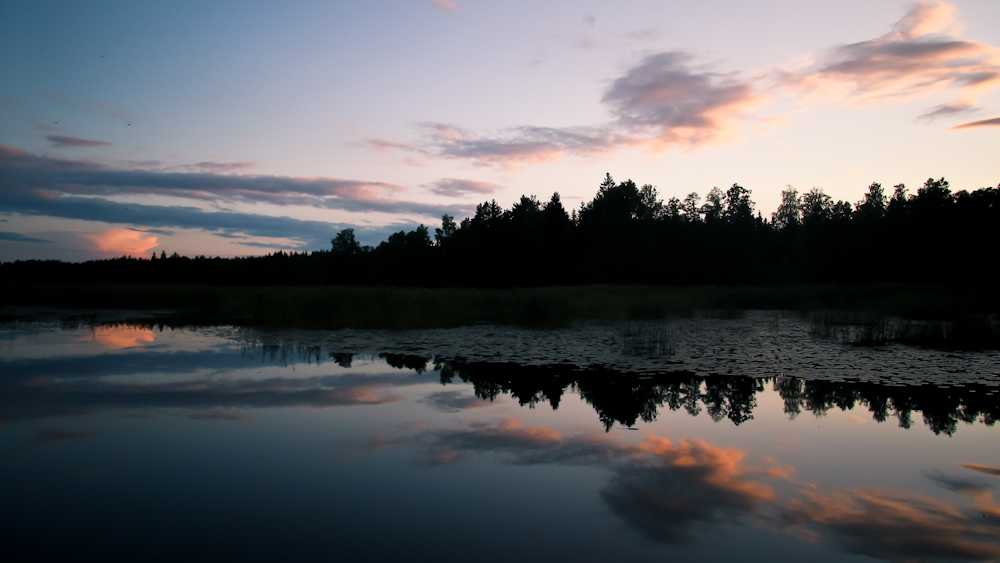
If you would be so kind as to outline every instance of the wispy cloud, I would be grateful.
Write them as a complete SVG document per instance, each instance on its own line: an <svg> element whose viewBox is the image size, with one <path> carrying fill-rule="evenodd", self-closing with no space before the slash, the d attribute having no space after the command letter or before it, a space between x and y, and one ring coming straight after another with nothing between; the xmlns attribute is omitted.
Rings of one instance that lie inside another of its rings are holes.
<svg viewBox="0 0 1000 563"><path fill-rule="evenodd" d="M1000 467L987 466L982 464L960 463L962 464L955 464L960 467L981 473L1000 477Z"/></svg>
<svg viewBox="0 0 1000 563"><path fill-rule="evenodd" d="M391 183L333 178L305 178L253 175L227 175L210 172L166 172L142 170L122 170L86 161L52 158L34 155L13 147L0 146L0 176L5 182L8 193L18 192L57 197L62 194L88 196L107 196L132 194L172 196L200 201L266 203L278 205L298 205L359 212L408 213L437 217L443 214L466 211L462 206L448 206L393 199L392 195L407 189ZM251 163L200 163L196 166L229 169L247 168Z"/></svg>
<svg viewBox="0 0 1000 563"><path fill-rule="evenodd" d="M156 194L219 202L265 202L283 205L300 205L360 212L371 211L400 214L414 214L437 218L445 214L462 217L470 215L473 209L467 205L442 205L390 199L380 191L394 192L404 189L391 184L322 178L298 178L267 176L234 176L205 173L171 173L136 170L118 170L90 162L37 156L16 148L0 146L0 211L130 225L141 228L146 232L169 234L164 228L203 229L217 236L277 238L296 241L299 249L325 248L340 228L354 227L359 238L367 243L377 243L396 230L417 226L409 221L380 226L339 224L249 213L205 211L196 207L151 205L115 202L101 197L125 194ZM136 254L140 245L130 244L124 252ZM123 249L111 250L106 251L120 254ZM29 240L18 239L19 242L42 242Z"/></svg>
<svg viewBox="0 0 1000 563"><path fill-rule="evenodd" d="M287 248L287 245L282 245L278 243L270 243L248 242L236 242L236 244L252 247L258 248L277 249L282 249Z"/></svg>
<svg viewBox="0 0 1000 563"><path fill-rule="evenodd" d="M431 192L438 195L452 197L462 197L468 195L479 195L490 194L505 188L501 185L485 182L461 179L449 178L444 178L432 184L430 188Z"/></svg>
<svg viewBox="0 0 1000 563"><path fill-rule="evenodd" d="M994 117L965 123L951 127L950 129L955 130L972 128L983 127L1000 127L1000 117Z"/></svg>
<svg viewBox="0 0 1000 563"><path fill-rule="evenodd" d="M99 102L82 102L74 100L69 100L55 94L48 93L40 95L42 98L71 108L88 112L94 112L114 119L125 123L129 123L133 122L133 117L124 110Z"/></svg>
<svg viewBox="0 0 1000 563"><path fill-rule="evenodd" d="M1000 86L1000 59L997 48L956 37L961 28L956 20L954 8L944 3L922 2L912 9L886 34L871 40L838 46L798 69L778 71L778 82L793 91L804 92L817 97L863 105L892 103L937 94L946 89L956 89L961 103L971 103L978 94Z"/></svg>
<svg viewBox="0 0 1000 563"><path fill-rule="evenodd" d="M932 121L937 119L969 114L977 112L982 109L975 106L968 102L962 102L960 101L938 105L932 108L926 113L918 117L918 119Z"/></svg>
<svg viewBox="0 0 1000 563"><path fill-rule="evenodd" d="M443 158L468 160L479 165L515 170L526 164L536 164L556 160L568 153L580 156L593 155L611 150L622 141L605 129L592 127L558 128L527 126L514 128L504 131L499 135L478 135L451 125L436 123L424 123L419 125L424 135L423 142L412 145L426 154Z"/></svg>
<svg viewBox="0 0 1000 563"><path fill-rule="evenodd" d="M177 168L187 170L217 174L237 172L241 172L257 166L256 162L251 161L247 162L214 162L207 161L184 165Z"/></svg>
<svg viewBox="0 0 1000 563"><path fill-rule="evenodd" d="M9 232L0 232L0 240L19 242L40 243L50 243L53 241L26 236L19 233Z"/></svg>
<svg viewBox="0 0 1000 563"><path fill-rule="evenodd" d="M49 135L45 137L54 144L52 146L65 147L96 147L111 146L111 143L102 141L82 139L74 136L54 135Z"/></svg>
<svg viewBox="0 0 1000 563"><path fill-rule="evenodd" d="M299 242L297 249L310 250L327 248L332 237L342 228L354 228L359 240L366 244L372 244L386 239L390 234L403 228L413 228L416 224L398 223L376 227L318 221L235 212L209 212L193 207L126 204L93 197L40 197L33 194L0 192L0 211L118 224L205 230L215 236L233 238L257 237L287 239ZM450 214L460 216L453 208Z"/></svg>
<svg viewBox="0 0 1000 563"><path fill-rule="evenodd" d="M529 125L509 128L493 133L476 133L451 124L429 122L418 124L422 139L411 143L382 139L369 140L370 146L382 152L397 149L439 158L467 160L477 165L516 170L523 166L554 161L568 155L584 158L604 156L623 148L639 146L654 151L696 148L734 140L742 118L767 101L767 96L734 73L718 73L705 66L694 66L695 56L679 51L651 54L613 81L601 100L615 120L591 126L548 127Z"/></svg>

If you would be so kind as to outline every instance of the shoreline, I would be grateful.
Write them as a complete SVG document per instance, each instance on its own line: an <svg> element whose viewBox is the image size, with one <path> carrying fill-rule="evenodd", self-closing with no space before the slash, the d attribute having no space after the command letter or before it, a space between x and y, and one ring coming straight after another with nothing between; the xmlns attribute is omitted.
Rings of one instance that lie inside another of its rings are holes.
<svg viewBox="0 0 1000 563"><path fill-rule="evenodd" d="M1000 285L938 285L916 284L745 286L671 286L607 285L539 287L506 289L434 288L349 286L229 286L129 284L5 284L0 284L0 308L59 309L73 315L86 315L85 311L116 311L116 317L136 317L132 312L157 311L159 318L182 323L329 329L400 329L443 328L490 324L535 327L564 327L579 321L653 320L673 316L687 317L698 311L713 311L722 316L737 315L744 310L771 310L796 311L804 315L820 311L839 311L893 316L905 319L954 321L972 315L1000 314Z"/></svg>

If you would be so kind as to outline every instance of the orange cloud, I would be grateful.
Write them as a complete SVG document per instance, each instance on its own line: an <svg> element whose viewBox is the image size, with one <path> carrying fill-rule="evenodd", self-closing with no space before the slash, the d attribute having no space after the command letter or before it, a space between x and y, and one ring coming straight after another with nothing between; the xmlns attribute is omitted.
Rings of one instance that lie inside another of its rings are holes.
<svg viewBox="0 0 1000 563"><path fill-rule="evenodd" d="M502 420L496 429L484 430L483 434L498 436L505 436L534 443L554 442L558 442L562 440L561 433L553 429L545 427L529 426L522 426L521 420L510 418Z"/></svg>
<svg viewBox="0 0 1000 563"><path fill-rule="evenodd" d="M113 228L99 235L90 235L86 234L82 236L95 242L99 250L104 253L117 255L132 254L139 255L144 253L157 245L157 237L133 230L120 228Z"/></svg>
<svg viewBox="0 0 1000 563"><path fill-rule="evenodd" d="M1000 127L1000 117L995 117L961 124L950 128L952 130L956 130L981 127Z"/></svg>
<svg viewBox="0 0 1000 563"><path fill-rule="evenodd" d="M773 490L751 478L751 472L741 463L747 452L736 449L719 447L700 440L682 440L676 445L666 439L653 436L632 451L633 459L617 468L611 482L600 493L614 513L655 541L670 543L684 543L693 540L692 526L697 523L711 523L722 520L755 515L761 503L774 501L776 496Z"/></svg>
<svg viewBox="0 0 1000 563"><path fill-rule="evenodd" d="M960 463L955 466L990 475L1000 476L1000 468L996 467L988 466L980 464L968 463Z"/></svg>
<svg viewBox="0 0 1000 563"><path fill-rule="evenodd" d="M690 440L682 439L676 447L667 439L653 436L638 447L660 456L666 466L699 468L702 481L715 487L757 500L775 500L775 495L772 489L758 482L746 479L748 471L741 463L747 452L732 448L725 449L698 439Z"/></svg>

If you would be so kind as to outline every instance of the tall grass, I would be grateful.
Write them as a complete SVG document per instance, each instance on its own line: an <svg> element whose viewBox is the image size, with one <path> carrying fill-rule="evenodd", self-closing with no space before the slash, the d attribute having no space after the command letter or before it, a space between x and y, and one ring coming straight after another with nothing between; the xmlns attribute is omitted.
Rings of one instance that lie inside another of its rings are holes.
<svg viewBox="0 0 1000 563"><path fill-rule="evenodd" d="M909 319L953 319L964 315L1000 312L1000 293L992 287L962 287L883 285L859 286L816 285L748 287L712 286L667 287L649 286L582 286L503 289L312 286L290 287L66 284L22 285L0 284L0 306L54 307L80 309L170 310L176 319L195 324L226 324L288 326L307 328L385 328L392 329L450 327L484 323L513 324L537 327L564 326L579 320L651 320L673 315L689 316L698 310L712 310L723 316L736 315L742 309L796 310L804 314L817 310L869 312Z"/></svg>

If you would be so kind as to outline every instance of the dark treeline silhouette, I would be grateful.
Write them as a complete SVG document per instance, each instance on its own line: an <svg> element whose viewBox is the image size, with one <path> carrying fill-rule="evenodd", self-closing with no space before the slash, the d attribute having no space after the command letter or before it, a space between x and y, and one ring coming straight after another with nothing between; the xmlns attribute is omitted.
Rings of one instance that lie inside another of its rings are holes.
<svg viewBox="0 0 1000 563"><path fill-rule="evenodd" d="M128 257L81 263L50 261L19 261L0 264L1 279L20 282L177 283L240 285L307 285L311 284L502 287L607 283L672 284L724 284L850 282L991 282L992 257L1000 234L1000 188L952 192L946 179L929 179L913 195L900 183L891 192L873 182L856 204L834 200L817 187L803 194L790 187L783 191L781 206L768 218L754 208L751 191L736 184L724 191L714 187L703 200L696 193L662 202L653 186L628 181L617 183L607 174L593 199L568 212L557 192L546 202L524 195L508 210L494 200L478 205L474 216L458 221L446 214L434 232L422 225L410 232L397 232L376 247L361 246L351 228L336 234L330 249L310 253L280 252L264 256L227 259L154 255L151 259Z"/></svg>
<svg viewBox="0 0 1000 563"><path fill-rule="evenodd" d="M936 434L954 435L960 422L993 425L1000 417L1000 406L986 385L969 384L955 387L882 385L874 383L809 380L788 377L758 378L728 375L700 376L687 371L650 375L638 375L592 366L585 369L571 365L534 366L511 363L468 362L399 354L381 354L388 364L398 369L413 369L422 374L431 360L442 384L452 384L456 379L472 384L477 398L492 401L503 395L510 395L522 405L531 407L546 402L557 410L565 391L573 389L594 409L607 431L617 424L630 428L640 420L647 422L655 420L661 409L684 410L694 417L703 412L717 422L727 419L737 426L752 419L757 395L769 385L783 398L785 413L792 419L806 411L820 418L833 409L850 410L858 406L866 407L875 421L881 423L894 417L900 427L911 428L913 413L921 413L925 424ZM350 367L354 356L349 353L330 353L329 357L342 367ZM308 352L319 362L319 347Z"/></svg>

